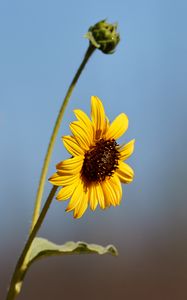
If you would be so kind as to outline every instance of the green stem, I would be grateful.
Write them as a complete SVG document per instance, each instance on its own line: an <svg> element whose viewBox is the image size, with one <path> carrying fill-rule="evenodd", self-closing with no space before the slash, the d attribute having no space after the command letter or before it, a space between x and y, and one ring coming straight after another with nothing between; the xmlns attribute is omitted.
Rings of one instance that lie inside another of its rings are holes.
<svg viewBox="0 0 187 300"><path fill-rule="evenodd" d="M58 188L57 186L53 186L46 201L39 217L34 227L29 236L24 248L15 268L15 270L13 274L6 300L13 300L19 294L21 287L22 281L22 277L24 266L25 261L30 249L32 243L37 233L41 226L52 201L53 198Z"/></svg>
<svg viewBox="0 0 187 300"><path fill-rule="evenodd" d="M56 121L50 140L46 154L43 165L40 178L39 184L36 197L35 204L32 221L31 230L32 230L37 221L40 211L41 206L41 202L43 194L44 186L47 174L48 168L54 145L63 116L67 105L74 88L86 64L89 59L96 48L90 44L86 52L82 62L75 75L70 85L63 102L58 115Z"/></svg>

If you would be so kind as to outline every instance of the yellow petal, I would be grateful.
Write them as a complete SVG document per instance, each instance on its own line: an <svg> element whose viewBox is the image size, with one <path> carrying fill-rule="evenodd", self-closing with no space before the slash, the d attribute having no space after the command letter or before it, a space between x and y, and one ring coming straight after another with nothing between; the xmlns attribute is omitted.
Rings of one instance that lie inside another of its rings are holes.
<svg viewBox="0 0 187 300"><path fill-rule="evenodd" d="M115 206L117 205L115 189L114 189L113 185L111 185L109 180L106 180L102 182L102 187L104 195L106 201L112 205Z"/></svg>
<svg viewBox="0 0 187 300"><path fill-rule="evenodd" d="M110 126L110 124L109 120L107 116L105 116L105 124L103 134L105 136Z"/></svg>
<svg viewBox="0 0 187 300"><path fill-rule="evenodd" d="M80 122L82 127L89 136L92 141L93 139L93 128L91 120L89 118L82 110L77 109L75 110L74 111L75 115Z"/></svg>
<svg viewBox="0 0 187 300"><path fill-rule="evenodd" d="M84 190L82 199L81 200L79 203L79 205L75 207L74 214L74 218L81 218L82 216L85 212L88 206L88 189L86 190Z"/></svg>
<svg viewBox="0 0 187 300"><path fill-rule="evenodd" d="M86 133L88 132L84 130L81 126L79 121L75 121L70 124L70 128L74 136L81 148L86 149L84 150L89 150L90 145L92 141L88 134Z"/></svg>
<svg viewBox="0 0 187 300"><path fill-rule="evenodd" d="M113 122L111 124L106 134L106 139L117 139L124 134L128 127L128 117L123 113L121 113L121 114L117 116Z"/></svg>
<svg viewBox="0 0 187 300"><path fill-rule="evenodd" d="M74 191L70 201L66 209L67 213L68 212L74 209L79 203L80 202L82 201L83 193L83 185L82 180L79 180L79 181Z"/></svg>
<svg viewBox="0 0 187 300"><path fill-rule="evenodd" d="M94 125L95 133L95 139L97 139L101 138L105 128L105 113L103 105L101 101L98 97L94 96L92 96L91 99L91 117Z"/></svg>
<svg viewBox="0 0 187 300"><path fill-rule="evenodd" d="M115 201L116 204L119 205L121 201L122 195L122 188L121 183L118 176L115 174L117 173L113 174L114 175L110 177L109 182L112 186L116 196Z"/></svg>
<svg viewBox="0 0 187 300"><path fill-rule="evenodd" d="M76 174L80 172L82 168L84 157L82 156L75 156L75 157L65 160L57 164L56 167L59 175L71 175Z"/></svg>
<svg viewBox="0 0 187 300"><path fill-rule="evenodd" d="M90 207L93 211L95 210L98 204L98 201L96 193L95 184L92 184L89 188L89 193Z"/></svg>
<svg viewBox="0 0 187 300"><path fill-rule="evenodd" d="M105 204L103 190L99 182L96 186L95 184L96 195L97 201L98 199L99 204L102 209L105 209Z"/></svg>
<svg viewBox="0 0 187 300"><path fill-rule="evenodd" d="M125 183L129 183L133 180L134 174L134 172L132 168L127 164L121 161L119 161L118 168L116 171L117 174L121 182Z"/></svg>
<svg viewBox="0 0 187 300"><path fill-rule="evenodd" d="M120 155L120 160L122 160L122 161L127 159L133 152L134 151L134 147L135 139L132 140L123 147L124 148L119 149Z"/></svg>
<svg viewBox="0 0 187 300"><path fill-rule="evenodd" d="M66 186L60 189L60 190L56 197L57 200L66 200L70 198L74 191L74 189L77 187L74 185L70 185Z"/></svg>
<svg viewBox="0 0 187 300"><path fill-rule="evenodd" d="M77 184L77 182L78 182L80 178L80 174L72 175L62 176L57 173L53 174L49 179L49 182L56 186L64 186L72 184Z"/></svg>
<svg viewBox="0 0 187 300"><path fill-rule="evenodd" d="M65 147L70 154L74 156L80 155L84 155L84 151L79 145L74 137L69 136L66 136L62 137L63 142Z"/></svg>

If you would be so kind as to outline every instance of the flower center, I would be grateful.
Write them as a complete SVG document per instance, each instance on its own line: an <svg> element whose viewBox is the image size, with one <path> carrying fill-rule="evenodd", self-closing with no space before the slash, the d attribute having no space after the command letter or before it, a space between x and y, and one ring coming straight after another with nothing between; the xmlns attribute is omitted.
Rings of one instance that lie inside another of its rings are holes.
<svg viewBox="0 0 187 300"><path fill-rule="evenodd" d="M87 182L95 182L104 181L106 177L107 176L111 176L118 167L119 151L118 153L117 147L118 145L114 139L110 140L106 140L102 139L97 142L95 146L88 151L86 152L82 169L82 175Z"/></svg>

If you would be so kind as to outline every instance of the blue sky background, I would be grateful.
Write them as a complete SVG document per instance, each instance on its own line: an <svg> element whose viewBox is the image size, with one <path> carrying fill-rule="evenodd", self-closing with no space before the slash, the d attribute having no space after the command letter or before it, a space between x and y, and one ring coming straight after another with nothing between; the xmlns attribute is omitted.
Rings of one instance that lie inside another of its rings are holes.
<svg viewBox="0 0 187 300"><path fill-rule="evenodd" d="M102 1L42 1L11 1L0 1L0 124L1 136L0 159L0 260L3 277L0 273L0 292L4 295L15 262L26 238L31 219L36 191L43 160L50 135L60 106L68 86L86 50L88 43L83 37L89 27L105 17L110 22L118 22L121 41L113 55L105 55L97 50L88 64L73 94L64 118L55 147L48 177L54 172L56 163L69 157L59 138L69 133L68 125L74 118L72 110L79 107L89 113L90 109L90 95L98 95L103 101L107 114L111 120L122 111L129 116L129 128L124 140L136 139L135 153L129 160L135 171L135 179L132 184L124 187L124 197L120 207L110 209L105 212L98 209L94 214L88 211L81 220L73 220L71 215L64 212L66 204L54 201L40 234L58 243L62 243L70 239L106 244L113 243L118 246L120 253L117 264L111 263L110 258L104 259L105 267L117 270L116 264L121 272L115 278L114 289L122 291L126 282L124 295L130 300L137 299L136 294L142 299L186 299L187 291L185 287L187 266L186 218L187 206L186 202L187 196L186 186L187 170L186 148L187 144L186 134L187 94L187 59L186 20L187 2L182 0ZM49 262L52 273L64 276L59 264L68 272L70 266L73 274L75 270L72 263L59 259L52 262L47 261L37 269L33 268L28 276L21 299L42 299L44 292L41 287L39 296L34 289L44 269ZM78 268L84 268L88 264L97 278L94 266L98 264L97 258L81 258L81 267L78 258L72 258ZM101 300L106 294L109 299L114 299L110 290L105 289L104 284L102 298L95 292L94 296ZM60 292L50 276L51 289L57 298ZM45 192L46 197L51 186L47 182ZM45 299L51 299L50 292L46 292ZM80 283L79 289L82 293L83 287ZM146 282L150 285L150 292L147 288Z"/></svg>

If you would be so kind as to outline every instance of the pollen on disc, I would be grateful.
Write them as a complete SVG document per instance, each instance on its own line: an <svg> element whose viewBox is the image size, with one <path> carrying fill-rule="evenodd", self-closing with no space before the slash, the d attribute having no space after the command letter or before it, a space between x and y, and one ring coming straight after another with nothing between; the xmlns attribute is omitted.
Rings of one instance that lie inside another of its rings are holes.
<svg viewBox="0 0 187 300"><path fill-rule="evenodd" d="M88 151L86 152L82 169L82 175L84 179L88 182L97 182L104 181L107 176L111 176L118 167L119 153L117 149L117 144L115 140L114 139L110 140L106 140L102 139L97 142L95 146Z"/></svg>

